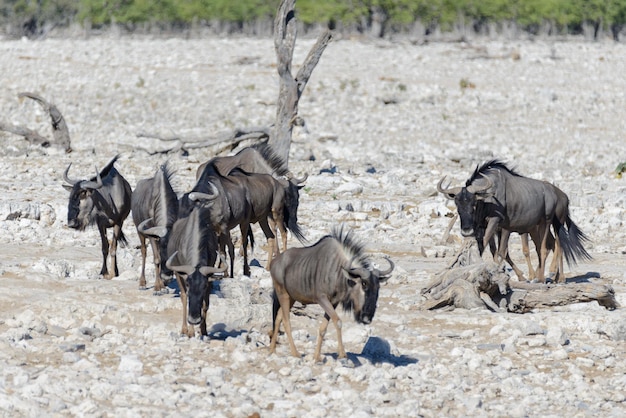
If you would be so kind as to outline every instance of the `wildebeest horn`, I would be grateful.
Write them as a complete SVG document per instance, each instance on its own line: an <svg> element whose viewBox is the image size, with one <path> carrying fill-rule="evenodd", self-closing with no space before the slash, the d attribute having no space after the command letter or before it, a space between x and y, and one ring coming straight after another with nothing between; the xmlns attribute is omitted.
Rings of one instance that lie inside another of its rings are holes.
<svg viewBox="0 0 626 418"><path fill-rule="evenodd" d="M175 256L177 255L178 251L175 251L168 259L166 262L166 267L171 270L175 272L182 273L189 275L191 275L194 271L194 267L189 265L177 266L175 266L171 264Z"/></svg>
<svg viewBox="0 0 626 418"><path fill-rule="evenodd" d="M153 218L148 218L140 223L137 227L138 231L144 235L157 237L162 238L166 236L168 231L167 227L161 226L156 226L147 228L147 224L153 220Z"/></svg>
<svg viewBox="0 0 626 418"><path fill-rule="evenodd" d="M85 181L81 183L81 187L84 189L98 189L103 186L101 176L96 166L96 181Z"/></svg>
<svg viewBox="0 0 626 418"><path fill-rule="evenodd" d="M388 257L384 257L390 265L388 269L384 271L378 270L377 271L377 272L379 276L386 276L390 275L393 270L395 266L395 265L392 260Z"/></svg>
<svg viewBox="0 0 626 418"><path fill-rule="evenodd" d="M487 181L487 185L482 187L478 187L473 184L469 186L468 187L468 191L475 194L479 194L484 193L488 190L493 186L493 181L488 177L483 174L480 175Z"/></svg>
<svg viewBox="0 0 626 418"><path fill-rule="evenodd" d="M224 273L228 268L228 264L227 266L225 258L223 255L219 255L222 262L222 267L216 268L217 267L206 266L200 267L199 271L203 275L208 276L209 274Z"/></svg>
<svg viewBox="0 0 626 418"><path fill-rule="evenodd" d="M209 193L197 192L192 192L188 195L189 199L193 201L202 200L213 200L217 198L219 194L219 192L216 186L210 182L208 183L211 188L213 192Z"/></svg>
<svg viewBox="0 0 626 418"><path fill-rule="evenodd" d="M449 188L450 187L442 188L443 181L445 180L446 176L445 176L438 182L437 187L437 191L443 194L449 199L453 199L455 195L459 193L462 189L461 187Z"/></svg>
<svg viewBox="0 0 626 418"><path fill-rule="evenodd" d="M63 180L69 184L73 186L75 184L81 180L74 179L70 179L68 176L68 173L71 166L71 163L70 163L64 172L63 176Z"/></svg>

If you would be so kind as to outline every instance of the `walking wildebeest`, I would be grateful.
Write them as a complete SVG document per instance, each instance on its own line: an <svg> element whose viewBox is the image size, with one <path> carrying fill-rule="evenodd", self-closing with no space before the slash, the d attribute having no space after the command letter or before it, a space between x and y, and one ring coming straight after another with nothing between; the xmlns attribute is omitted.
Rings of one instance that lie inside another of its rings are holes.
<svg viewBox="0 0 626 418"><path fill-rule="evenodd" d="M154 292L161 292L165 289L165 285L173 273L164 265L167 258L167 243L171 229L178 216L178 198L171 185L172 172L167 163L160 166L153 177L141 180L137 184L132 194L131 205L132 216L139 236L142 259L142 265L139 288L146 289L145 267L147 255L146 239L148 239L152 249L155 268L155 277Z"/></svg>
<svg viewBox="0 0 626 418"><path fill-rule="evenodd" d="M123 223L130 211L132 191L130 185L115 168L114 164L120 155L113 158L100 172L96 171L96 176L88 180L69 179L68 174L71 164L67 167L62 178L69 184L63 186L70 191L68 207L68 227L83 231L87 226L95 224L99 231L102 244L103 265L100 273L106 280L119 275L116 259L117 244L126 245L127 241L122 230ZM110 247L106 232L107 228L113 228L113 237ZM110 254L112 260L113 274L110 273L107 267L107 256Z"/></svg>
<svg viewBox="0 0 626 418"><path fill-rule="evenodd" d="M285 222L288 228L296 237L302 243L306 243L304 237L301 233L297 235L297 210L299 199L299 192L307 178L306 174L301 178L297 178L288 170L287 165L283 158L277 154L269 144L262 143L251 147L244 148L236 154L232 156L225 156L215 157L199 166L196 175L198 181L208 165L212 165L222 176L230 175L233 170L237 168L249 173L269 174L279 180L285 179L288 181L286 191L286 197L287 207L297 209L291 213L284 213ZM287 243L287 236L283 235L281 230L283 249L286 249ZM273 225L272 229L276 230Z"/></svg>
<svg viewBox="0 0 626 418"><path fill-rule="evenodd" d="M216 232L210 227L209 213L206 207L217 198L217 194L211 195L207 194L197 200L203 200L203 206L195 202L190 212L184 217L177 220L172 227L168 244L168 251L170 255L165 265L175 273L180 290L180 295L183 311L183 319L181 333L190 337L194 336L194 325L200 325L201 335L207 335L206 316L209 307L210 279L214 274L226 272L226 264L221 268L214 267L217 256L218 245Z"/></svg>
<svg viewBox="0 0 626 418"><path fill-rule="evenodd" d="M537 232L540 251L539 264L535 275L538 280L544 282L545 263L548 250L548 235L552 225L556 241L555 257L562 250L569 262L575 262L577 258L590 258L582 243L588 239L572 221L569 216L567 195L549 183L521 176L498 160L492 160L476 168L464 187L446 188L441 187L445 177L441 179L437 186L438 191L455 201L461 222L461 232L463 236L475 236L479 228L485 227L481 245L484 249L500 228L503 239L496 254L499 261L506 259L508 251L508 236L509 232L528 233Z"/></svg>
<svg viewBox="0 0 626 418"><path fill-rule="evenodd" d="M288 200L287 197L289 184L287 180L275 178L268 174L249 173L235 167L227 177L238 180L248 191L247 195L251 210L250 223L259 223L268 243L268 254L267 269L271 264L273 257L281 252L276 239L278 230L280 230L283 241L283 248L286 249L287 234L285 230L289 229L299 240L303 241L304 237L297 221L298 200Z"/></svg>
<svg viewBox="0 0 626 418"><path fill-rule="evenodd" d="M384 271L373 268L362 244L355 239L353 232L342 225L310 247L298 248L291 248L277 256L270 267L274 287L273 300L273 328L270 347L270 353L275 352L280 325L283 321L293 357L299 355L292 337L290 318L290 310L295 301L305 304L319 304L325 311L324 319L318 331L317 342L314 358L316 362L320 360L322 342L331 318L337 331L338 358L346 358L341 335L342 322L335 310L340 303L346 311L353 311L355 320L368 325L372 320L376 310L380 284L386 282L394 267L393 262L387 258L390 267Z"/></svg>
<svg viewBox="0 0 626 418"><path fill-rule="evenodd" d="M205 194L216 195L207 208L209 215L209 222L218 237L220 255L224 256L227 246L230 260L230 276L234 276L234 247L231 237L230 230L236 226L240 227L243 248L246 249L248 244L250 219L252 215L252 211L247 187L235 178L221 175L214 165L208 164L191 192L184 194L180 201L179 214L180 218L186 216L195 205L195 200L206 200ZM250 270L247 255L247 251L243 251L244 265L244 275L250 276Z"/></svg>

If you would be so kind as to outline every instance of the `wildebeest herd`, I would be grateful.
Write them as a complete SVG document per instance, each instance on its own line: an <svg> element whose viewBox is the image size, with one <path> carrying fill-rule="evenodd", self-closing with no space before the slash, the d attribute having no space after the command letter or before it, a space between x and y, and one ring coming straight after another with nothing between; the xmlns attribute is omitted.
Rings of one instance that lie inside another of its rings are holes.
<svg viewBox="0 0 626 418"><path fill-rule="evenodd" d="M102 241L103 264L100 274L107 280L119 274L116 261L117 246L128 242L122 231L122 224L131 211L140 241L142 264L139 287L146 289L145 267L148 241L152 250L155 273L154 292L162 293L174 275L179 288L183 314L181 334L195 336L195 326L199 326L201 335L207 335L207 317L212 280L234 275L235 252L230 230L239 226L244 275L250 275L248 245L255 246L251 224L259 223L268 243L268 268L274 285L270 353L275 351L281 322L284 326L292 355L299 356L292 337L289 314L294 302L320 305L324 311L324 318L318 332L314 360L319 361L324 334L331 319L337 332L339 358L346 358L341 335L342 323L335 309L340 305L347 311L352 311L357 322L368 324L374 318L380 285L389 279L395 264L387 257L388 268L383 271L374 268L361 243L347 226L339 225L313 245L287 249L287 230L306 245L297 217L299 193L307 177L296 178L267 143L243 149L234 156L212 158L198 168L194 187L179 198L171 183L173 172L167 163L158 168L153 177L139 181L133 190L114 166L117 156L92 178L84 180L69 179L69 165L62 176L69 190L68 227L83 230L90 225L97 225ZM587 238L570 218L568 195L550 183L522 176L497 159L477 167L463 187L443 187L444 177L437 185L437 190L446 197L454 200L460 218L462 235L476 239L480 253L488 246L496 262L508 261L520 280L527 279L507 254L510 232L519 232L528 267L528 279L545 282L545 263L550 250L554 252L550 275L555 282L564 282L563 256L569 264L591 257L583 246ZM529 235L535 245L539 262L536 269L532 266L528 243ZM110 245L107 236L108 228L115 230ZM106 265L110 255L111 271ZM282 246L277 242L280 230Z"/></svg>

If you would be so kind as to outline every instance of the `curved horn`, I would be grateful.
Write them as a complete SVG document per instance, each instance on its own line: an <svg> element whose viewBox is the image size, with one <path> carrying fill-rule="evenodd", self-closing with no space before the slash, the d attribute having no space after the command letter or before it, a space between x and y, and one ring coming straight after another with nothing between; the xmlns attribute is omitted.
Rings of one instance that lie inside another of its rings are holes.
<svg viewBox="0 0 626 418"><path fill-rule="evenodd" d="M219 195L219 192L216 186L210 182L208 182L208 183L211 188L211 193L196 192L192 192L188 194L189 199L193 201L202 200L212 200L216 199Z"/></svg>
<svg viewBox="0 0 626 418"><path fill-rule="evenodd" d="M393 270L395 266L395 265L392 260L388 257L384 257L390 265L388 269L383 271L376 269L378 270L376 270L379 276L386 276L390 275Z"/></svg>
<svg viewBox="0 0 626 418"><path fill-rule="evenodd" d="M171 264L175 256L177 255L178 251L175 251L168 259L166 262L166 267L171 270L175 272L182 273L189 275L193 273L194 272L194 268L193 267L189 265L179 266L175 266Z"/></svg>
<svg viewBox="0 0 626 418"><path fill-rule="evenodd" d="M299 185L304 183L307 179L308 177L308 173L305 173L302 178L297 178L293 177L293 181Z"/></svg>
<svg viewBox="0 0 626 418"><path fill-rule="evenodd" d="M86 181L81 184L81 187L85 189L98 189L102 187L103 183L99 172L96 167L96 181Z"/></svg>
<svg viewBox="0 0 626 418"><path fill-rule="evenodd" d="M493 180L481 173L481 176L487 181L487 185L482 187L478 187L473 184L467 187L469 192L476 194L484 193L488 190L493 186Z"/></svg>
<svg viewBox="0 0 626 418"><path fill-rule="evenodd" d="M75 184L81 180L74 179L70 179L68 176L68 173L71 166L71 162L66 169L63 174L63 180L69 184L73 186Z"/></svg>
<svg viewBox="0 0 626 418"><path fill-rule="evenodd" d="M153 218L148 218L140 223L137 227L137 229L141 234L154 237L162 238L166 236L168 231L167 227L159 226L155 226L148 228L147 224L153 220Z"/></svg>
<svg viewBox="0 0 626 418"><path fill-rule="evenodd" d="M200 273L206 276L210 275L208 274L224 273L228 268L224 255L220 254L220 258L222 266L218 268L209 266L204 266L199 269Z"/></svg>
<svg viewBox="0 0 626 418"><path fill-rule="evenodd" d="M443 181L445 180L446 176L445 176L438 182L437 187L437 191L443 194L449 199L453 199L455 195L459 193L462 189L461 187L449 188L450 187L442 188Z"/></svg>

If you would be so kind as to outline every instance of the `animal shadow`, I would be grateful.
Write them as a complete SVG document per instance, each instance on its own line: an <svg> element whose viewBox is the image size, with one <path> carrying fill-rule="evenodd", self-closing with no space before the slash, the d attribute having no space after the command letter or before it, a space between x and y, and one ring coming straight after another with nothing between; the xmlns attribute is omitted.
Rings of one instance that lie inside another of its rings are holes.
<svg viewBox="0 0 626 418"><path fill-rule="evenodd" d="M601 276L599 272L587 272L587 273L580 275L572 277L566 279L566 283L586 283L590 282L590 279L597 279L601 278Z"/></svg>
<svg viewBox="0 0 626 418"><path fill-rule="evenodd" d="M369 337L361 353L362 354L347 353L348 358L354 365L354 367L358 367L362 365L360 358L368 359L372 364L389 363L396 367L401 367L417 363L419 359L404 355L396 355L392 353L390 344L385 340L379 337ZM336 352L332 357L337 358Z"/></svg>
<svg viewBox="0 0 626 418"><path fill-rule="evenodd" d="M247 331L239 330L227 329L226 324L222 323L217 323L212 325L212 327L206 332L208 333L207 337L214 340L219 340L224 341L228 338L231 337L235 338L245 333Z"/></svg>

